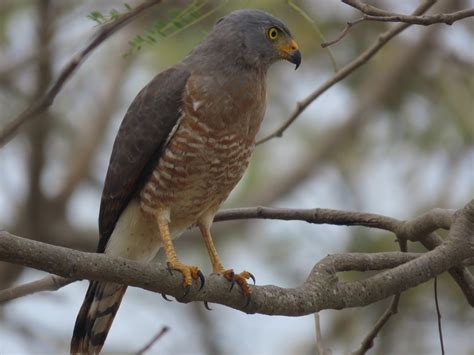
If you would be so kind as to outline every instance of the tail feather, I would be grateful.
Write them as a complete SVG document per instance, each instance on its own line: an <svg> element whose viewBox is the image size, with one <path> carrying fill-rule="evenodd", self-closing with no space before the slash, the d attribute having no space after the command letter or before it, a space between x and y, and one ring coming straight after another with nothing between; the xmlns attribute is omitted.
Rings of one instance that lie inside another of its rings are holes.
<svg viewBox="0 0 474 355"><path fill-rule="evenodd" d="M106 339L108 333L121 302L123 296L128 286L112 283L108 283L92 281L89 286L84 300L76 320L72 338L70 352L74 354L86 353L91 354L99 353Z"/></svg>

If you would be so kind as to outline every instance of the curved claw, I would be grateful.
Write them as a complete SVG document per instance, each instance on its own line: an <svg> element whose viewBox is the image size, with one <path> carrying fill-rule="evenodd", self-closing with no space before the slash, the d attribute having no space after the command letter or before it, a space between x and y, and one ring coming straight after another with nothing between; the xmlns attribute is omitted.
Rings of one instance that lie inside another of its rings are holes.
<svg viewBox="0 0 474 355"><path fill-rule="evenodd" d="M161 295L163 299L164 299L169 302L172 302L172 300L168 298L166 294L162 293Z"/></svg>
<svg viewBox="0 0 474 355"><path fill-rule="evenodd" d="M205 278L202 272L199 269L198 274L198 276L200 280L201 284L199 290L200 290L204 287L205 283Z"/></svg>
<svg viewBox="0 0 474 355"><path fill-rule="evenodd" d="M256 279L252 273L248 272L247 272L249 277L253 280L253 284L255 285L256 283Z"/></svg>
<svg viewBox="0 0 474 355"><path fill-rule="evenodd" d="M244 309L248 307L251 301L251 294L248 294L247 297L247 301L243 308L244 308Z"/></svg>
<svg viewBox="0 0 474 355"><path fill-rule="evenodd" d="M168 266L167 265L167 269L170 275L172 276L173 274L172 269Z"/></svg>
<svg viewBox="0 0 474 355"><path fill-rule="evenodd" d="M185 286L184 289L184 293L183 297L185 297L189 294L191 287L191 285L187 285L189 286Z"/></svg>
<svg viewBox="0 0 474 355"><path fill-rule="evenodd" d="M207 310L212 311L212 310L209 306L207 301L204 301L204 306Z"/></svg>
<svg viewBox="0 0 474 355"><path fill-rule="evenodd" d="M234 278L229 282L231 282L230 289L229 287L229 292L232 291L233 288L235 284L236 283Z"/></svg>

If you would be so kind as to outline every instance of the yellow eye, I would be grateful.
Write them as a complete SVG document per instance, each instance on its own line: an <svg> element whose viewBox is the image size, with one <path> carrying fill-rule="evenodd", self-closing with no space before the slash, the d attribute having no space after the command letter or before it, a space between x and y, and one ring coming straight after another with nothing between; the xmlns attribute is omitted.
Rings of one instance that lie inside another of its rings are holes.
<svg viewBox="0 0 474 355"><path fill-rule="evenodd" d="M268 38L271 40L276 40L279 34L279 32L277 28L275 27L271 27L267 32Z"/></svg>

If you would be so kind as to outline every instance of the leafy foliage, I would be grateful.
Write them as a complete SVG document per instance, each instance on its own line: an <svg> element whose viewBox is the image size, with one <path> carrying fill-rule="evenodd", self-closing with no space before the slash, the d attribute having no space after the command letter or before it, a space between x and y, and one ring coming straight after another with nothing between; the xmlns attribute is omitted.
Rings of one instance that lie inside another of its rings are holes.
<svg viewBox="0 0 474 355"><path fill-rule="evenodd" d="M219 5L215 6L208 0L201 1L195 0L184 8L177 7L173 8L169 11L169 20L164 20L160 19L155 21L144 33L138 34L129 41L129 50L123 54L123 57L127 57L139 50L146 44L152 45L157 43L161 39L168 38L177 34L209 16L226 4L228 0L222 1ZM114 21L125 13L112 9L108 15L104 14L99 11L93 11L86 17L101 25ZM132 10L131 6L125 3L124 6L128 12Z"/></svg>

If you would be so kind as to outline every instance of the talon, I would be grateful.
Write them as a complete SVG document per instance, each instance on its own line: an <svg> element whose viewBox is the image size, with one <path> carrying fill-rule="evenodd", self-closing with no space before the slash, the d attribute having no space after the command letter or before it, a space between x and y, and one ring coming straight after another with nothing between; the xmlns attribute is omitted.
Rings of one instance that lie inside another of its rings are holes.
<svg viewBox="0 0 474 355"><path fill-rule="evenodd" d="M191 288L191 285L188 285L184 287L184 293L183 297L186 297L188 295Z"/></svg>
<svg viewBox="0 0 474 355"><path fill-rule="evenodd" d="M256 279L252 273L248 272L247 272L250 279L252 279L254 286L256 283Z"/></svg>
<svg viewBox="0 0 474 355"><path fill-rule="evenodd" d="M162 293L161 295L163 298L164 299L169 302L172 302L172 300L168 298L166 294Z"/></svg>
<svg viewBox="0 0 474 355"><path fill-rule="evenodd" d="M204 287L205 283L205 278L203 274L199 269L197 273L197 274L200 280L201 284L201 285L199 289L200 290Z"/></svg>
<svg viewBox="0 0 474 355"><path fill-rule="evenodd" d="M235 284L235 279L232 279L231 282L230 289L229 287L229 292L232 291L233 288Z"/></svg>
<svg viewBox="0 0 474 355"><path fill-rule="evenodd" d="M201 289L204 283L204 277L201 271L195 266L190 266L182 263L178 261L171 262L167 262L168 270L175 270L180 272L183 276L183 286L185 290L185 297L189 293L193 280L197 280L199 278L201 281Z"/></svg>
<svg viewBox="0 0 474 355"><path fill-rule="evenodd" d="M173 274L172 270L169 264L169 262L167 265L167 269L170 275L172 276Z"/></svg>
<svg viewBox="0 0 474 355"><path fill-rule="evenodd" d="M244 309L248 307L251 301L251 294L248 294L247 297L247 301L243 308L244 308Z"/></svg>
<svg viewBox="0 0 474 355"><path fill-rule="evenodd" d="M212 311L212 310L209 306L207 301L204 301L204 305L207 310Z"/></svg>

